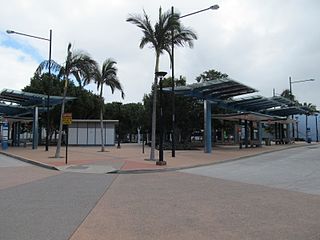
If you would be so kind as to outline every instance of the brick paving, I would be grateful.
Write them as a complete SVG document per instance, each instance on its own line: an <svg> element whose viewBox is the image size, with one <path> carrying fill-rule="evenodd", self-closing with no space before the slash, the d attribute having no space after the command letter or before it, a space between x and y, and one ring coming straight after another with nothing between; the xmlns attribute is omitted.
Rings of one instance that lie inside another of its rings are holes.
<svg viewBox="0 0 320 240"><path fill-rule="evenodd" d="M145 161L149 157L150 147L145 147L145 153L142 153L142 146L138 144L123 144L119 150L116 146L106 147L106 152L101 152L101 147L69 147L68 152L68 166L83 165L108 165L114 169L122 171L143 170L150 170L186 168L204 165L208 165L223 161L236 159L274 151L281 150L294 147L305 146L307 143L301 142L288 145L274 145L255 148L239 149L238 146L225 146L213 147L213 150L211 154L204 153L202 149L196 150L180 151L176 151L176 158L171 157L171 151L164 151L164 159L168 164L165 166L157 166L155 161ZM66 165L65 160L65 148L62 146L61 153L61 157L58 159L54 158L55 151L56 147L52 146L46 152L43 146L39 146L38 149L34 150L30 147L9 147L8 150L2 152L11 156L33 162L42 164L46 166L57 168ZM158 152L156 150L156 156L158 156Z"/></svg>

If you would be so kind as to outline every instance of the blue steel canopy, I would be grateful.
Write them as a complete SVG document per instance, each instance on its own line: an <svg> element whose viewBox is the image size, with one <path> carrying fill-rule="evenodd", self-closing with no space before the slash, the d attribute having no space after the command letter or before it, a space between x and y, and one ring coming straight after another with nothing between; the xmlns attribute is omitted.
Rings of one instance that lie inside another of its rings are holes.
<svg viewBox="0 0 320 240"><path fill-rule="evenodd" d="M281 116L287 116L301 114L308 114L310 113L306 110L305 110L298 106L291 106L293 107L278 108L274 109L270 109L266 111L269 114Z"/></svg>
<svg viewBox="0 0 320 240"><path fill-rule="evenodd" d="M236 99L234 97L255 92L257 92L257 90L247 86L229 78L224 78L204 82L202 83L196 83L185 86L176 86L174 93L178 95L182 95L190 97L194 97L199 99L208 100L218 104L218 106L236 111L253 112L265 113L280 116L286 116L298 114L305 114L311 112L300 106L296 105L296 103L286 98L279 96L275 96L271 98L267 98L259 95ZM172 88L165 88L164 91L170 92Z"/></svg>
<svg viewBox="0 0 320 240"><path fill-rule="evenodd" d="M272 99L257 95L258 96L253 96L245 98L237 99L231 99L226 101L226 103L236 109L247 111L250 111L259 112L263 110L275 107L284 106L285 106L283 103L276 101Z"/></svg>
<svg viewBox="0 0 320 240"><path fill-rule="evenodd" d="M223 100L228 99L235 96L252 93L258 91L254 89L236 81L232 79L228 78L219 79L208 81L201 83L196 83L185 86L177 86L174 91L175 94L187 96L194 97L201 99L210 100L214 101L217 100ZM164 91L171 91L171 88L165 88Z"/></svg>
<svg viewBox="0 0 320 240"><path fill-rule="evenodd" d="M32 113L33 109L35 106L39 107L39 111L46 111L47 95L33 93L14 90L7 89L3 89L0 93L0 101L2 102L0 105L0 115L13 116L11 117L18 116L24 116ZM49 106L52 107L56 105L61 104L63 97L57 96L50 96ZM66 101L70 101L76 99L75 97L66 97ZM11 104L6 104L9 102Z"/></svg>
<svg viewBox="0 0 320 240"><path fill-rule="evenodd" d="M285 118L282 118L277 116L273 116L265 114L253 112L244 112L240 113L222 114L216 114L211 118L216 119L220 119L232 121L244 120L255 121L262 121L281 120L285 120Z"/></svg>
<svg viewBox="0 0 320 240"><path fill-rule="evenodd" d="M237 99L230 99L226 101L226 104L231 107L242 111L250 111L263 113L281 116L286 116L300 114L305 114L310 112L310 109L306 109L302 106L297 105L296 103L286 98L279 96L275 96L271 98L267 98L262 96L250 96L252 97Z"/></svg>

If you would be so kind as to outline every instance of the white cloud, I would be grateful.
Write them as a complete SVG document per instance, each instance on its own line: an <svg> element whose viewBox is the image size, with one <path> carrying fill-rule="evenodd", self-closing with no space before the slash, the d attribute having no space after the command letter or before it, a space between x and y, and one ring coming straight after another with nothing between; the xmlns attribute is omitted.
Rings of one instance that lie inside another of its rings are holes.
<svg viewBox="0 0 320 240"><path fill-rule="evenodd" d="M253 0L203 1L178 0L174 1L175 7L182 15L205 8L213 4L220 4L220 9L199 14L182 19L183 24L195 30L200 38L195 43L194 49L181 48L176 50L176 76L182 75L186 76L189 83L194 82L194 78L204 71L210 69L215 69L226 73L236 80L258 89L266 96L271 96L273 87L279 93L288 87L288 77L295 79L317 78L317 82L294 85L294 92L298 97L300 101L308 101L320 106L320 101L318 97L318 90L320 86L320 70L317 65L320 60L320 51L318 45L320 41L320 31L318 27L320 2L316 0L303 1L299 0L284 1L272 0L264 2ZM141 50L138 46L142 33L137 27L125 21L126 17L131 13L141 14L144 8L154 22L157 18L159 6L166 10L171 9L172 1L162 0L157 2L145 0L112 0L108 1L100 0L84 1L57 0L53 2L33 0L26 1L18 0L2 4L0 12L0 32L10 29L46 37L49 33L49 29L53 29L53 41L52 56L58 63L63 63L68 42L72 43L76 49L82 49L86 51L101 64L106 58L111 57L118 61L119 77L123 84L126 95L126 102L141 101L143 94L150 92L154 69L154 55L152 50L147 48ZM10 84L19 89L23 88L29 81L37 64L21 52L1 47L0 64L0 73L1 79L10 79ZM19 41L23 41L33 46L46 60L48 53L48 44L34 39L19 37ZM161 70L170 72L168 56L164 55L161 59ZM106 101L120 100L118 92L111 96L110 91L106 90ZM11 73L7 69L21 69ZM20 62L21 57L25 58L26 62ZM3 87L8 87L2 80Z"/></svg>
<svg viewBox="0 0 320 240"><path fill-rule="evenodd" d="M38 65L31 57L17 50L10 48L5 48L0 46L0 64L1 68L0 75L0 89L7 88L17 90L21 90L24 86L28 85L33 74L35 70Z"/></svg>

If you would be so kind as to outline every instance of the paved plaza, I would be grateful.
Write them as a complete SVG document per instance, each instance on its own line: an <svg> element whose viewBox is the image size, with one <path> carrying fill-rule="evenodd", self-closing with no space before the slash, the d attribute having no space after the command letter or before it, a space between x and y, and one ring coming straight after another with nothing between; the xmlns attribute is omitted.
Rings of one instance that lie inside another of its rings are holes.
<svg viewBox="0 0 320 240"><path fill-rule="evenodd" d="M101 152L101 147L68 147L68 159L66 165L65 147L61 147L61 159L54 158L56 148L52 146L46 152L44 146L40 146L36 149L32 149L31 146L25 148L23 147L10 148L2 153L28 162L52 169L56 169L64 171L81 172L91 172L98 171L98 173L119 172L124 172L150 170L172 170L213 164L230 160L272 152L292 148L302 147L308 145L304 142L298 142L294 144L278 145L264 146L257 148L243 148L241 149L237 146L218 146L213 148L212 154L203 153L203 149L193 150L176 151L176 157L172 159L171 151L164 151L164 159L168 164L164 166L157 166L154 161L148 161L150 154L150 148L146 146L143 153L142 144L122 144L120 149L114 146L106 147L106 152ZM159 155L156 150L156 157Z"/></svg>
<svg viewBox="0 0 320 240"><path fill-rule="evenodd" d="M168 164L165 168L153 167L156 163L138 159L148 154L142 154L136 146L124 146L120 149L108 148L108 152L101 153L98 148L76 148L70 151L71 164L67 166L49 156L54 152L46 153L42 148L35 151L27 148L9 149L9 154L25 153L24 159L31 159L33 153L39 153L33 160L48 164L49 168L23 162L1 154L0 159L0 239L55 239L59 240L68 239L76 240L81 239L215 239L219 240L230 239L298 239L320 239L320 183L320 145L297 144L292 146L275 146L251 149L219 148L210 155L197 151L178 151L176 163L170 163L170 153L166 152ZM104 174L108 167L113 168L116 172ZM54 170L50 167L60 168L64 167L63 171ZM79 159L72 155L77 150ZM102 172L91 166L102 167ZM184 158L187 163L182 164Z"/></svg>

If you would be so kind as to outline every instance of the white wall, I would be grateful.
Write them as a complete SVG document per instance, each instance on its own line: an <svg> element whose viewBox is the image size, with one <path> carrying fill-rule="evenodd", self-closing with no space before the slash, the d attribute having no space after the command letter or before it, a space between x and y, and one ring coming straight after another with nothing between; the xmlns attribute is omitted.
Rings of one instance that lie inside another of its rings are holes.
<svg viewBox="0 0 320 240"><path fill-rule="evenodd" d="M101 143L101 137L100 122L78 122L74 121L69 127L69 136L68 141L70 145L100 145ZM104 123L104 137L105 145L115 145L115 123Z"/></svg>

